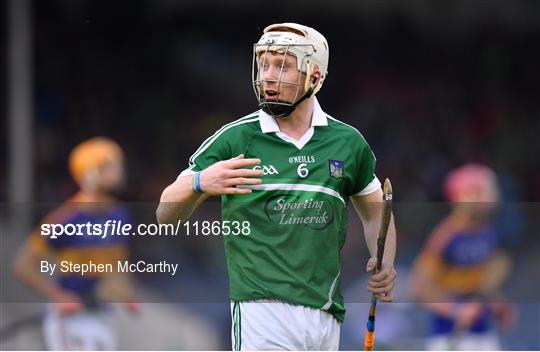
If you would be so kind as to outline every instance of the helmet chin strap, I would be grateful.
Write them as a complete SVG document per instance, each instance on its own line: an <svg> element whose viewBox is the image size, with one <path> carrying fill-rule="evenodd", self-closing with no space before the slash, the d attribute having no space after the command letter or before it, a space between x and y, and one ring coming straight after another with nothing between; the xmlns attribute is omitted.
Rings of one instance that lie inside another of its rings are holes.
<svg viewBox="0 0 540 352"><path fill-rule="evenodd" d="M272 116L276 118L284 117L290 115L296 108L300 104L307 99L312 95L314 90L311 86L306 93L302 97L292 104L289 102L281 100L273 101L270 102L265 100L260 102L259 106L263 111Z"/></svg>

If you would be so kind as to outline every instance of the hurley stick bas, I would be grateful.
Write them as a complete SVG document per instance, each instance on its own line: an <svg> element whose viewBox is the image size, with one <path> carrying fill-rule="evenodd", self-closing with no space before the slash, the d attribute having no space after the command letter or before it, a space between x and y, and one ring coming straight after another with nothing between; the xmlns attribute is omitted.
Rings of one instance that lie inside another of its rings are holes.
<svg viewBox="0 0 540 352"><path fill-rule="evenodd" d="M377 264L375 272L378 272L381 268L387 234L391 218L392 210L392 187L388 177L383 184L383 210L377 243ZM375 342L375 320L377 300L375 294L372 294L371 302L368 319L366 325L366 330L364 342L364 351L373 351Z"/></svg>

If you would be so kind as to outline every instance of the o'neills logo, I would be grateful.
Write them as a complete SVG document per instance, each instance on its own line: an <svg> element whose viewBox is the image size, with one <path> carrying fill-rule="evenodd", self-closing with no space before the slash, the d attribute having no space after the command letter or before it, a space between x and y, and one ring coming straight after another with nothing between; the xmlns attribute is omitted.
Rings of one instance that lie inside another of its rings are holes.
<svg viewBox="0 0 540 352"><path fill-rule="evenodd" d="M313 156L290 156L288 160L290 164L307 163L314 163L315 161L315 157Z"/></svg>
<svg viewBox="0 0 540 352"><path fill-rule="evenodd" d="M296 195L284 194L271 196L265 203L264 210L267 217L271 222L277 225L303 225L315 230L323 230L329 226L334 220L334 212L331 202L323 200L303 199Z"/></svg>

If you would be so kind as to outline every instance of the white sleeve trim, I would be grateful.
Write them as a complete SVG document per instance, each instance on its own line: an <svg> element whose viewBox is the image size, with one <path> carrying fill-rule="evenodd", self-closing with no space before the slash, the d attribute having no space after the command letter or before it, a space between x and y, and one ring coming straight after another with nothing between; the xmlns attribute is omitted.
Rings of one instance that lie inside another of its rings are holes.
<svg viewBox="0 0 540 352"><path fill-rule="evenodd" d="M357 193L352 196L363 196L368 195L380 189L381 187L381 183L377 177L378 176L374 175L374 178L364 189Z"/></svg>

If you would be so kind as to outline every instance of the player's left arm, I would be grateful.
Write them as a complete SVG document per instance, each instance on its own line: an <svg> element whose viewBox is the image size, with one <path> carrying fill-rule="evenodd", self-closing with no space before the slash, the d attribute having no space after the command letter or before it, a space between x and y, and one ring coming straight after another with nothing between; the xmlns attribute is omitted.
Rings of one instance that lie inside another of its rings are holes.
<svg viewBox="0 0 540 352"><path fill-rule="evenodd" d="M376 256L377 250L377 241L383 207L383 191L379 189L367 195L354 195L350 197L355 209L359 216L363 225L366 243L368 247L371 257L368 262L366 267L366 271L370 272L374 270L377 264L377 260ZM388 230L383 258L380 272L372 274L368 289L375 294L378 300L388 302L393 301L393 291L397 274L394 265L396 249L396 233L393 215Z"/></svg>

